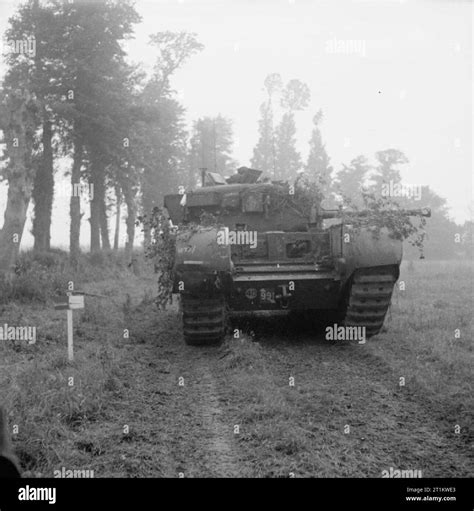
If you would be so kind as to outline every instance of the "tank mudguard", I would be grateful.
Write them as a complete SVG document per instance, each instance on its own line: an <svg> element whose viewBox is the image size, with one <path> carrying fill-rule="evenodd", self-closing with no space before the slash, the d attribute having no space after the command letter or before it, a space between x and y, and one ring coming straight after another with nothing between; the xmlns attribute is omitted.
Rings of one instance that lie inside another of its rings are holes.
<svg viewBox="0 0 474 511"><path fill-rule="evenodd" d="M197 297L211 297L222 293L223 281L226 275L230 275L232 267L230 245L218 244L220 229L213 227L202 227L198 226L177 234L174 273L174 291Z"/></svg>
<svg viewBox="0 0 474 511"><path fill-rule="evenodd" d="M356 269L373 267L390 266L398 267L402 259L402 251L403 245L402 241L393 237L388 228L383 228L378 230L368 227L353 228L347 225L336 225L331 228L331 251L336 260L336 264L343 278L348 278ZM398 279L398 271L396 276Z"/></svg>

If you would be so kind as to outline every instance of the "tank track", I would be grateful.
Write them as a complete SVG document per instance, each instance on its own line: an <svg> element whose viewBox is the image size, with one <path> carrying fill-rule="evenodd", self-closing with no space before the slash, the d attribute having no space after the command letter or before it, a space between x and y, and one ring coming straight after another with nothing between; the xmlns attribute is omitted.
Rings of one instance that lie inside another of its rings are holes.
<svg viewBox="0 0 474 511"><path fill-rule="evenodd" d="M184 339L187 345L197 345L201 346L215 344L219 342L223 339L225 332L225 302L223 298L207 299L199 299L188 297L182 297L181 304L182 308L183 328Z"/></svg>
<svg viewBox="0 0 474 511"><path fill-rule="evenodd" d="M355 272L349 292L344 321L344 326L349 326L366 327L366 333L367 337L376 335L382 328L386 314L391 302L392 293L396 278L392 271L388 269L360 269Z"/></svg>

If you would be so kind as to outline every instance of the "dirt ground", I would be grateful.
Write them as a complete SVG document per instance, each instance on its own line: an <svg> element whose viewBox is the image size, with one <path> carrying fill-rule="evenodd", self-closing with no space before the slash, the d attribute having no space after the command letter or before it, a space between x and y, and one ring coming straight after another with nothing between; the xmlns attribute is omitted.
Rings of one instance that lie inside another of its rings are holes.
<svg viewBox="0 0 474 511"><path fill-rule="evenodd" d="M118 293L104 311L108 317L95 317L90 310L79 324L78 359L73 369L79 379L89 359L106 358L101 370L109 375L89 399L100 399L100 405L78 414L77 420L68 415L46 435L42 435L49 423L46 417L30 431L29 437L20 434L15 442L30 474L46 476L59 467L93 469L96 477L382 477L384 470L421 470L423 477L465 477L474 475L473 390L473 350L469 300L463 299L458 293L468 293L470 281L456 269L451 273L433 265L429 278L424 269L402 274L408 290L395 293L385 332L363 345L325 341L323 331L314 331L284 319L233 325L240 330L237 337L230 333L221 346L200 348L184 345L177 304L160 313L152 301L155 282L152 278L131 278L121 282ZM457 284L444 286L442 302L438 294L428 294L438 272L451 282L459 274ZM100 282L88 287L95 292L112 293L118 290L116 282ZM68 375L71 368L52 359L42 370ZM85 399L76 406L82 411L90 389L85 375L79 390ZM31 435L42 436L43 456L33 446ZM461 327L461 339L453 339L456 326ZM93 351L100 338L104 345L101 352ZM465 314L455 315L454 308L465 307ZM17 375L17 386L27 385ZM21 405L12 397L13 410ZM121 335L125 328L130 336Z"/></svg>
<svg viewBox="0 0 474 511"><path fill-rule="evenodd" d="M150 458L150 467L139 472L144 476L205 476L214 477L257 476L380 477L382 470L392 467L402 469L420 469L425 477L460 476L473 475L473 447L454 435L443 417L414 389L399 387L399 375L369 346L328 346L326 341L305 334L295 338L247 339L227 341L222 348L195 349L176 342L175 331L159 337L144 361L143 348L131 349L131 372L140 374L134 381L137 398L129 414L138 417L137 429ZM141 414L155 417L151 424L138 421ZM153 361L156 347L161 349L164 357ZM236 351L231 347L233 342L242 344ZM251 346L251 342L259 342L258 348ZM294 386L290 386L290 378L294 378Z"/></svg>

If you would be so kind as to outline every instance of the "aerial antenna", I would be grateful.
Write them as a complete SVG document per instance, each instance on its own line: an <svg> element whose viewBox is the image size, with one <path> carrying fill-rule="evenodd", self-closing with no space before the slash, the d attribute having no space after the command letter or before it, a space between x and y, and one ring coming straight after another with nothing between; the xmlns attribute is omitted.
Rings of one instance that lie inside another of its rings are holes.
<svg viewBox="0 0 474 511"><path fill-rule="evenodd" d="M205 180L207 169L206 167L202 167L198 169L201 171L201 184L203 188L205 185Z"/></svg>
<svg viewBox="0 0 474 511"><path fill-rule="evenodd" d="M213 122L213 128L214 146L214 171L217 172L217 156L216 137L216 122L214 117Z"/></svg>

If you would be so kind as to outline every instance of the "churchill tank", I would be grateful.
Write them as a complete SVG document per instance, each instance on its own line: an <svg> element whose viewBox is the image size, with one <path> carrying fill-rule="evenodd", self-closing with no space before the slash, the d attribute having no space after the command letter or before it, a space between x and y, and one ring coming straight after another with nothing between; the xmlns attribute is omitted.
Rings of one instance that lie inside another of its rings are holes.
<svg viewBox="0 0 474 511"><path fill-rule="evenodd" d="M228 319L245 316L275 316L299 313L321 319L335 317L342 332L362 332L368 338L378 334L383 326L401 264L403 240L396 236L389 226L376 227L370 223L371 214L368 210L345 211L340 208L324 209L319 201L310 196L310 191L289 183L261 178L262 171L241 167L236 174L226 179L217 173L203 171L201 186L194 190L165 196L164 204L171 221L177 228L173 276L173 292L180 294L184 340L189 345L205 345L217 343L223 339ZM430 209L404 210L405 215L430 216Z"/></svg>

